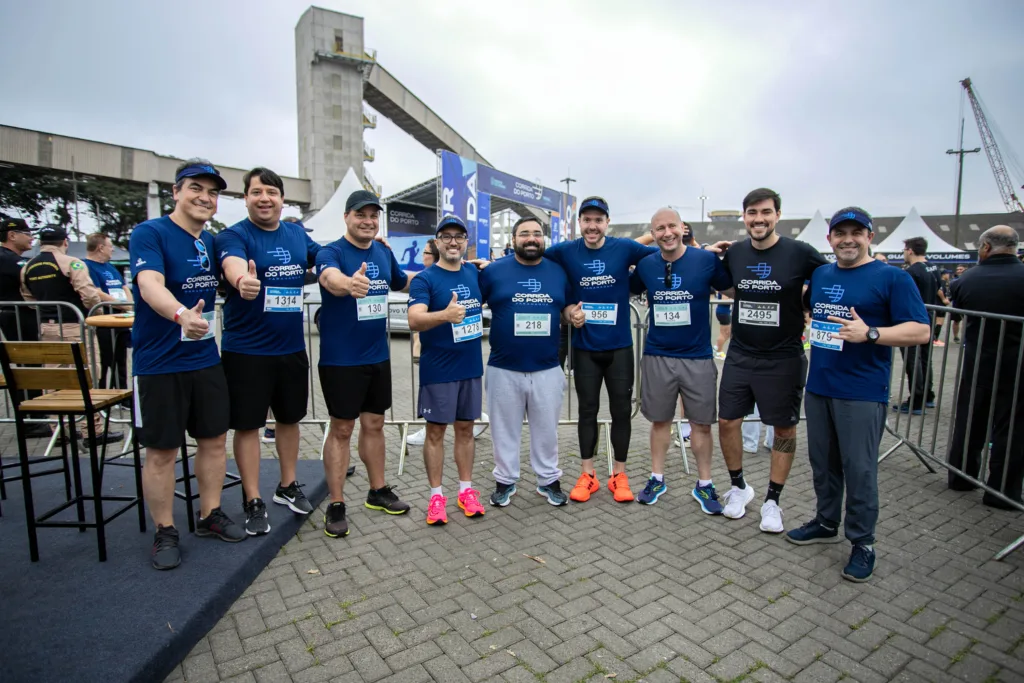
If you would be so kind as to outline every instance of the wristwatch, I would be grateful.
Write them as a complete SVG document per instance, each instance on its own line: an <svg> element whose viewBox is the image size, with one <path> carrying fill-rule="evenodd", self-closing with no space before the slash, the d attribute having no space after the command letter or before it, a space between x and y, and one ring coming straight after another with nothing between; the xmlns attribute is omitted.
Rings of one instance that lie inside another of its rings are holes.
<svg viewBox="0 0 1024 683"><path fill-rule="evenodd" d="M878 329L874 327L870 327L867 332L866 337L866 342L873 344L877 342L880 338L880 334Z"/></svg>

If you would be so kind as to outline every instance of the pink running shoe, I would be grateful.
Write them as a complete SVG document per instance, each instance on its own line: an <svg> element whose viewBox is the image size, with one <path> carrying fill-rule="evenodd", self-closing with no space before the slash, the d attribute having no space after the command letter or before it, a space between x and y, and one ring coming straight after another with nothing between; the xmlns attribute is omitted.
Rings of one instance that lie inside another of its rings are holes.
<svg viewBox="0 0 1024 683"><path fill-rule="evenodd" d="M462 509L467 517L478 517L485 515L485 509L481 503L479 497L479 492L471 488L461 492L458 496L458 507Z"/></svg>
<svg viewBox="0 0 1024 683"><path fill-rule="evenodd" d="M442 525L447 523L447 519L446 508L447 498L439 494L435 494L430 499L428 506L427 516L426 520L428 525Z"/></svg>

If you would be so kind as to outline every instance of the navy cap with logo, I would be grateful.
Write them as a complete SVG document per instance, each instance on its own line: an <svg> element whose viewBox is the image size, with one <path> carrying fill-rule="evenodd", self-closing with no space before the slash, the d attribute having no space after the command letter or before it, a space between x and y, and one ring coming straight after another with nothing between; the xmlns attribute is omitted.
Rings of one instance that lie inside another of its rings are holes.
<svg viewBox="0 0 1024 683"><path fill-rule="evenodd" d="M359 190L350 194L346 202L345 213L362 209L367 206L376 206L378 209L383 210L379 198L374 194L366 190Z"/></svg>
<svg viewBox="0 0 1024 683"><path fill-rule="evenodd" d="M467 227L461 218L455 215L450 214L443 217L436 227L435 235L438 235L443 229L450 228L457 228L468 234Z"/></svg>
<svg viewBox="0 0 1024 683"><path fill-rule="evenodd" d="M62 226L54 224L49 224L42 227L39 231L38 236L41 241L61 241L67 239L68 235L66 231Z"/></svg>
<svg viewBox="0 0 1024 683"><path fill-rule="evenodd" d="M583 212L587 210L595 209L603 212L606 216L610 216L608 203L603 198L594 196L585 199L581 202L578 214L582 216Z"/></svg>
<svg viewBox="0 0 1024 683"><path fill-rule="evenodd" d="M31 233L31 230L27 223L24 219L12 217L4 217L2 224L2 232L12 232Z"/></svg>
<svg viewBox="0 0 1024 683"><path fill-rule="evenodd" d="M829 232L836 227L844 223L851 222L855 223L871 231L872 229L872 218L863 208L852 206L837 211L831 218L829 222Z"/></svg>
<svg viewBox="0 0 1024 683"><path fill-rule="evenodd" d="M175 184L180 183L183 179L193 177L209 177L214 180L220 190L227 189L227 184L215 167L209 164L192 164L180 170L176 175L175 180Z"/></svg>

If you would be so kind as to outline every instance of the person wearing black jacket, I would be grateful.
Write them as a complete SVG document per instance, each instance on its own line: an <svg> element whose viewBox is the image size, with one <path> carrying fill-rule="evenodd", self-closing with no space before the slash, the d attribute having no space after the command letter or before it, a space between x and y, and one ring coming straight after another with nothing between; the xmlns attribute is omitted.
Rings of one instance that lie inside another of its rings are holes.
<svg viewBox="0 0 1024 683"><path fill-rule="evenodd" d="M980 472L981 454L986 442L990 409L994 410L987 485L1020 504L1022 497L1022 480L1024 476L1024 401L1019 389L1015 397L1015 384L1024 390L1024 373L1018 365L1022 340L1022 323L1008 321L1001 333L1001 321L989 319L982 330L982 318L968 316L964 337L964 364L957 396L953 437L946 454L949 464L976 479L987 474ZM1015 257L1019 238L1010 226L998 225L981 234L978 266L969 270L951 284L951 294L957 308L1024 318L1024 265ZM977 487L950 470L947 487L954 490L971 490ZM987 491L983 498L984 505L1004 509L1015 509ZM1002 356L997 365L1001 334L1002 338ZM974 409L970 405L973 387Z"/></svg>
<svg viewBox="0 0 1024 683"><path fill-rule="evenodd" d="M915 415L921 415L924 407L934 408L935 395L933 389L932 371L929 357L931 342L925 344L901 348L907 380L908 391L912 391L912 395L900 405L893 405L893 411L911 412ZM904 241L904 259L907 266L906 271L913 279L925 304L935 306L938 302L938 293L940 286L937 267L926 262L927 240L922 237L914 237Z"/></svg>

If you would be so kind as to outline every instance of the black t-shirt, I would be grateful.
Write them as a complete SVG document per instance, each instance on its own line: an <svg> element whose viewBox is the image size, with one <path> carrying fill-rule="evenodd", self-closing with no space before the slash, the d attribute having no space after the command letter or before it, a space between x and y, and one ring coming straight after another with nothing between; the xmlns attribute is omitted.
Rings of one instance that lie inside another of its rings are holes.
<svg viewBox="0 0 1024 683"><path fill-rule="evenodd" d="M923 261L912 265L907 268L906 272L911 275L921 295L922 299L926 305L935 305L937 302L937 292L940 286L936 276L938 269L936 266L931 266Z"/></svg>
<svg viewBox="0 0 1024 683"><path fill-rule="evenodd" d="M766 359L790 358L804 353L801 340L804 323L803 287L815 269L829 262L813 246L781 236L776 244L765 250L755 249L749 239L735 244L726 251L724 261L733 281L736 303L732 311L732 338L731 347L748 356Z"/></svg>
<svg viewBox="0 0 1024 683"><path fill-rule="evenodd" d="M20 291L21 284L20 275L22 267L28 260L5 247L0 247L0 301L8 302L15 301L24 301Z"/></svg>

